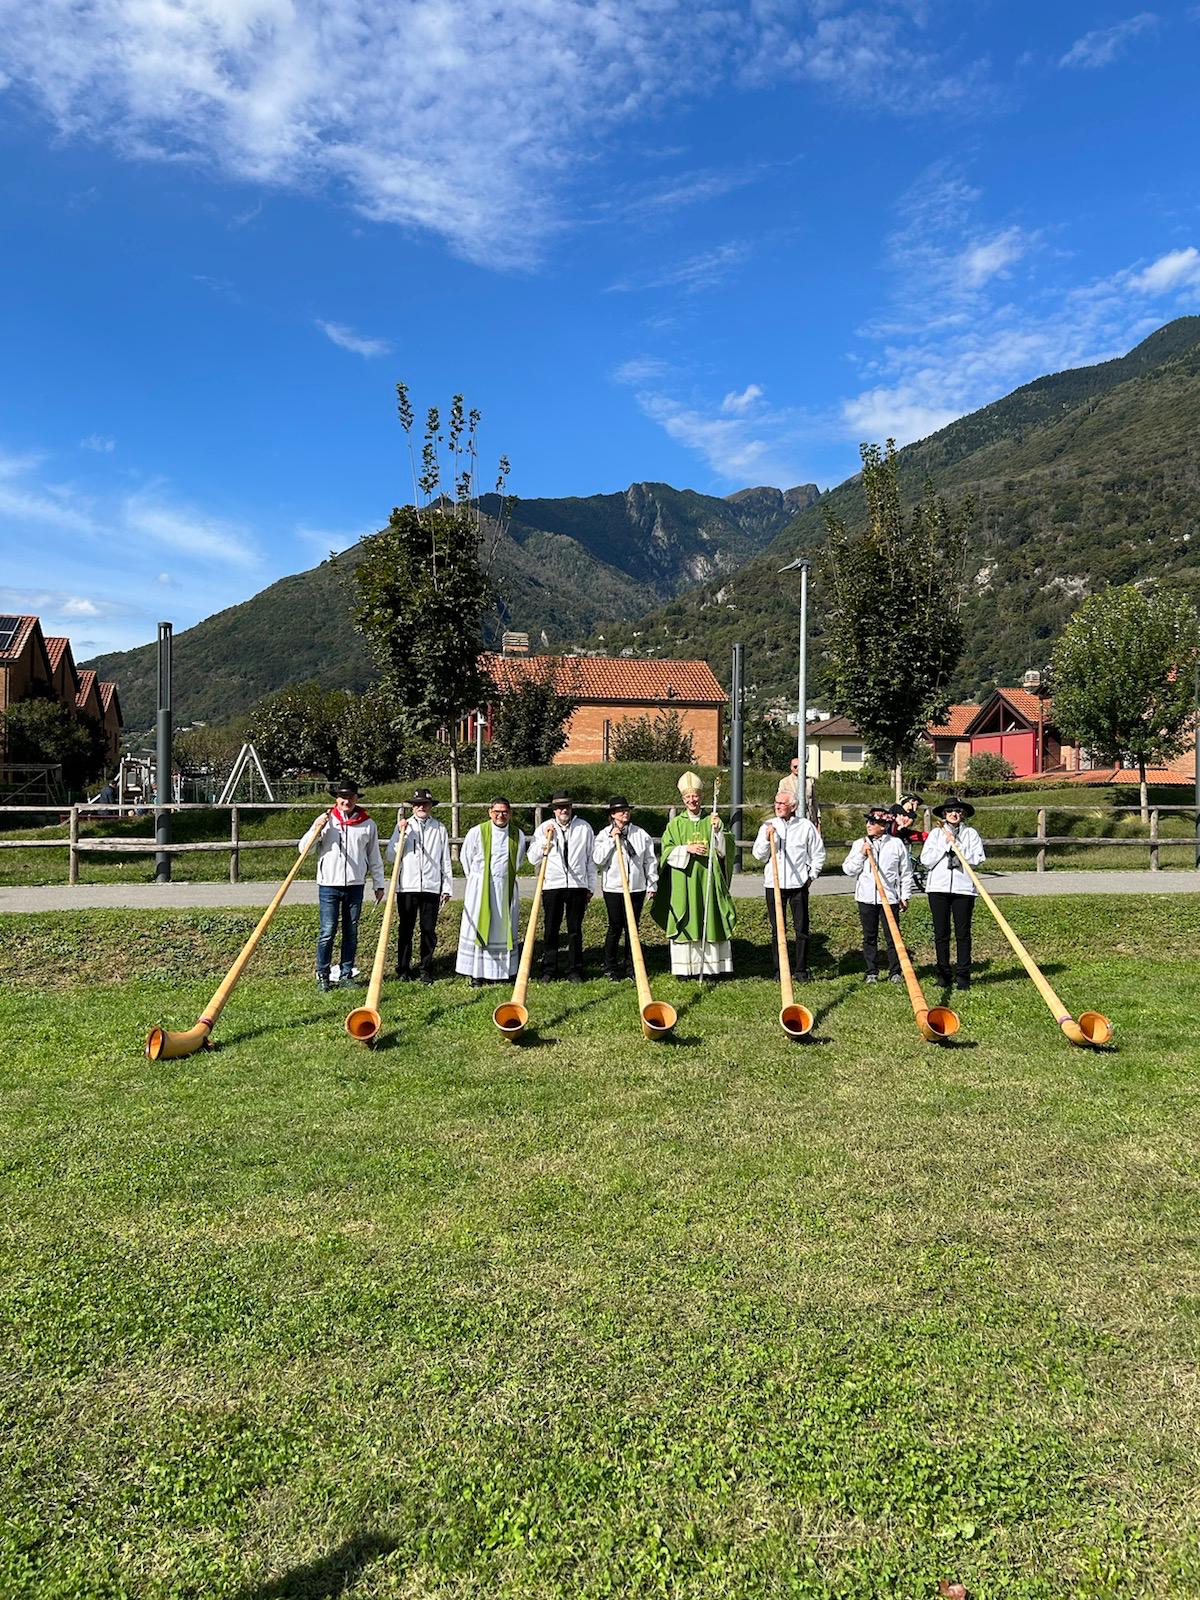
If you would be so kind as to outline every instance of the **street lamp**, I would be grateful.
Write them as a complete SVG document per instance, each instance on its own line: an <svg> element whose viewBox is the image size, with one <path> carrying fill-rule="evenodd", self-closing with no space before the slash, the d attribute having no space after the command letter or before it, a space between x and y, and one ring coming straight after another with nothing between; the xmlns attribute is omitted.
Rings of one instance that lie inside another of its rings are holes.
<svg viewBox="0 0 1200 1600"><path fill-rule="evenodd" d="M807 603L810 562L805 558L799 557L777 571L784 573L799 570L801 577L798 690L798 732L797 743L798 765L798 798L800 814L806 817L808 813L807 792L807 758L806 735L807 693Z"/></svg>

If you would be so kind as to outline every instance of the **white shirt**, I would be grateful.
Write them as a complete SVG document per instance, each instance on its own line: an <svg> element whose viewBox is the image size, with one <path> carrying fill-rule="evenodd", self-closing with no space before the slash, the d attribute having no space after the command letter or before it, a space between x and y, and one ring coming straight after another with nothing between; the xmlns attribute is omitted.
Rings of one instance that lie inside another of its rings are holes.
<svg viewBox="0 0 1200 1600"><path fill-rule="evenodd" d="M794 815L791 819L772 818L762 824L752 848L753 858L765 863L764 880L766 887L773 888L774 878L768 834L768 827L774 827L776 850L780 865L780 889L802 888L818 877L823 867L826 853L823 840L814 825L806 819Z"/></svg>
<svg viewBox="0 0 1200 1600"><path fill-rule="evenodd" d="M305 841L317 832L317 884L325 886L350 887L364 884L368 870L376 889L383 890L386 886L375 821L364 815L364 820L353 824L334 820L332 812L317 818L297 847L303 849Z"/></svg>
<svg viewBox="0 0 1200 1600"><path fill-rule="evenodd" d="M452 889L452 870L448 832L441 822L431 817L421 818L415 815L407 819L402 848L398 892L421 892L450 896ZM398 822L386 849L386 861L394 862L401 829Z"/></svg>
<svg viewBox="0 0 1200 1600"><path fill-rule="evenodd" d="M974 883L950 847L941 823L935 819L935 824L922 848L920 858L921 865L929 869L926 885L926 893L951 893L974 896L977 892ZM984 862L986 858L981 836L975 829L965 824L959 824L955 841L972 868Z"/></svg>
<svg viewBox="0 0 1200 1600"><path fill-rule="evenodd" d="M566 889L584 889L591 893L595 891L596 877L593 856L595 836L591 826L580 817L573 816L565 828L556 821L536 827L527 848L527 860L535 867L539 866L547 849L545 835L547 826L554 828L544 883L545 890Z"/></svg>
<svg viewBox="0 0 1200 1600"><path fill-rule="evenodd" d="M885 835L870 842L880 876L884 884L888 903L906 902L912 897L914 884L911 858L907 846L893 836ZM862 839L853 844L843 864L843 873L856 879L855 898L858 902L879 905L880 901L874 874L867 859L862 852Z"/></svg>
<svg viewBox="0 0 1200 1600"><path fill-rule="evenodd" d="M640 827L631 823L626 825L622 835L625 864L631 893L646 892L654 894L658 883L658 851L654 839ZM603 828L596 837L593 858L596 867L601 869L601 888L608 893L622 893L622 882L616 854L617 845L611 827Z"/></svg>

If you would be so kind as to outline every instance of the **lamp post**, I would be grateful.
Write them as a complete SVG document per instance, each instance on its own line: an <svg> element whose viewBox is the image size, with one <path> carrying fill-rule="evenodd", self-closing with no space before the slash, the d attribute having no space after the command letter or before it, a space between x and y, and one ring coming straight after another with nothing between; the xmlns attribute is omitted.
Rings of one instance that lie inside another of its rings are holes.
<svg viewBox="0 0 1200 1600"><path fill-rule="evenodd" d="M807 707L807 605L810 562L805 558L799 557L778 571L783 573L799 570L801 579L801 593L799 635L798 716L797 754L798 758L798 808L802 816L808 816L806 723Z"/></svg>
<svg viewBox="0 0 1200 1600"><path fill-rule="evenodd" d="M173 801L172 784L172 663L173 623L163 621L158 624L157 684L158 702L156 725L156 797L155 824L156 844L163 847L171 842L171 812L167 809ZM159 883L171 880L171 855L161 848L155 855L155 878Z"/></svg>

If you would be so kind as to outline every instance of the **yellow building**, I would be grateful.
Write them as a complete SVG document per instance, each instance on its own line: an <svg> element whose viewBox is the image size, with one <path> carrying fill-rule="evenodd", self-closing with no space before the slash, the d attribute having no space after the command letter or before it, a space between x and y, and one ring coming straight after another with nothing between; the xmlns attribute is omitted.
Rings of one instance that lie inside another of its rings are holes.
<svg viewBox="0 0 1200 1600"><path fill-rule="evenodd" d="M855 725L844 716L836 716L809 723L806 730L806 771L808 777L813 779L832 773L862 770L866 762L866 752L862 737Z"/></svg>

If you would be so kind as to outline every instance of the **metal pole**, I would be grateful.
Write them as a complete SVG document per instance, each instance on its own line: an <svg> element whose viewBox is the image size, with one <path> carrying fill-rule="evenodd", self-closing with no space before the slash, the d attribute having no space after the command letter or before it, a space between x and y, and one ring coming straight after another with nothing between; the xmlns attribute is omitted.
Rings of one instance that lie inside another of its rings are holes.
<svg viewBox="0 0 1200 1600"><path fill-rule="evenodd" d="M1196 833L1195 858L1195 868L1200 871L1200 664L1198 662L1196 680L1196 713L1194 743L1194 797Z"/></svg>
<svg viewBox="0 0 1200 1600"><path fill-rule="evenodd" d="M475 769L477 776L482 770L482 711L477 709L475 717L476 726L475 731L476 736L475 741L476 748L475 753Z"/></svg>
<svg viewBox="0 0 1200 1600"><path fill-rule="evenodd" d="M807 614L809 563L805 560L801 565L801 598L799 652L798 707L798 795L800 816L808 817L807 757L806 727L807 705Z"/></svg>
<svg viewBox="0 0 1200 1600"><path fill-rule="evenodd" d="M158 695L156 757L156 801L155 826L156 845L169 845L171 841L171 812L165 809L172 802L172 650L173 624L161 621L158 626ZM160 883L171 879L171 855L160 849L155 856L155 879Z"/></svg>
<svg viewBox="0 0 1200 1600"><path fill-rule="evenodd" d="M743 770L744 765L743 750L744 739L743 710L744 645L735 642L732 656L730 746L729 757L731 776L731 809L730 826L735 846L734 863L736 870L742 870L742 852L737 847L737 840L742 836Z"/></svg>

